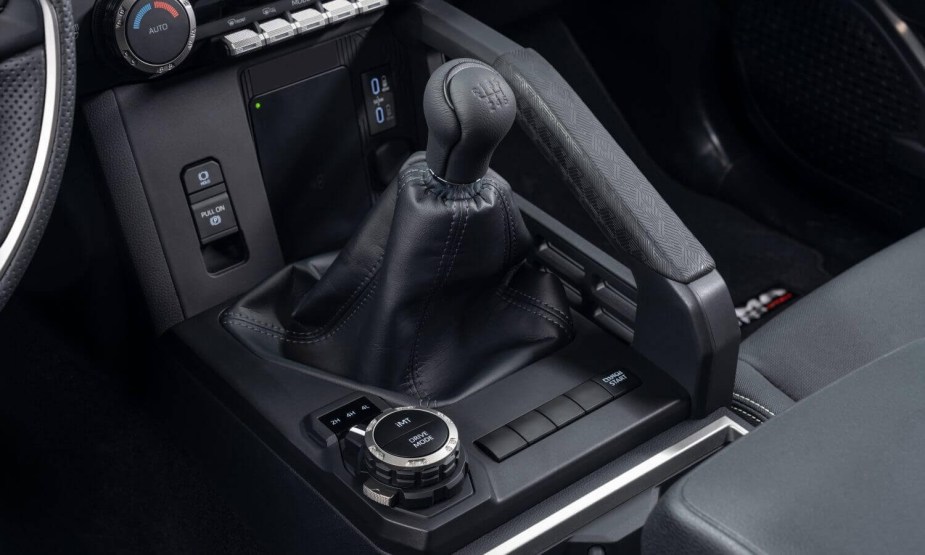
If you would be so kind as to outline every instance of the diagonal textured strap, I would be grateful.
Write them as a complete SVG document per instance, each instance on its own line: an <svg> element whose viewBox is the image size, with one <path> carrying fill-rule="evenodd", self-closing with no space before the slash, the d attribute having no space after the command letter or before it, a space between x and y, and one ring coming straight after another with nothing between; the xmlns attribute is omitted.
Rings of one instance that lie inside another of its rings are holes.
<svg viewBox="0 0 925 555"><path fill-rule="evenodd" d="M559 168L579 200L611 242L631 257L664 277L680 283L690 283L716 268L711 257L565 80L548 62L532 49L521 49L500 56L493 64L513 88L517 97L518 121L531 138Z"/></svg>

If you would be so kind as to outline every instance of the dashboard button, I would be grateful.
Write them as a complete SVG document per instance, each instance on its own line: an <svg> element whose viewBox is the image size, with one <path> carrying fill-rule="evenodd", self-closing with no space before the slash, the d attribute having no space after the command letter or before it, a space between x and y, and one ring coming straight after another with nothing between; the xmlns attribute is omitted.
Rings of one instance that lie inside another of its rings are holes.
<svg viewBox="0 0 925 555"><path fill-rule="evenodd" d="M536 411L531 411L508 424L508 426L516 432L530 444L534 443L550 434L556 430L556 426L546 417Z"/></svg>
<svg viewBox="0 0 925 555"><path fill-rule="evenodd" d="M203 244L227 235L232 231L237 229L237 222L227 192L195 204L191 208L200 239Z"/></svg>
<svg viewBox="0 0 925 555"><path fill-rule="evenodd" d="M357 3L360 13L366 13L377 10L385 8L388 4L388 0L359 0L355 3Z"/></svg>
<svg viewBox="0 0 925 555"><path fill-rule="evenodd" d="M422 426L439 421L438 417L429 412L421 410L410 409L401 411L394 412L383 417L376 425L373 431L375 442L381 446L385 446L400 437Z"/></svg>
<svg viewBox="0 0 925 555"><path fill-rule="evenodd" d="M328 2L324 2L322 5L329 18L329 23L334 23L346 20L357 15L358 11L357 5L346 0L333 0Z"/></svg>
<svg viewBox="0 0 925 555"><path fill-rule="evenodd" d="M639 385L640 381L627 371L618 369L596 378L595 382L608 390L613 398L619 397L633 389Z"/></svg>
<svg viewBox="0 0 925 555"><path fill-rule="evenodd" d="M297 31L292 23L281 18L278 18L258 23L258 27L265 40L265 45L273 44L290 38L296 35Z"/></svg>
<svg viewBox="0 0 925 555"><path fill-rule="evenodd" d="M222 40L226 47L226 49L231 56L238 56L256 50L265 46L265 38L251 29L243 29L230 33L224 36Z"/></svg>
<svg viewBox="0 0 925 555"><path fill-rule="evenodd" d="M206 188L223 183L224 179L221 168L217 162L213 160L209 160L189 167L183 172L183 181L187 194L193 194Z"/></svg>
<svg viewBox="0 0 925 555"><path fill-rule="evenodd" d="M575 402L586 412L590 412L613 399L609 391L593 381L588 381L565 393L565 395Z"/></svg>
<svg viewBox="0 0 925 555"><path fill-rule="evenodd" d="M545 416L559 428L561 428L579 418L584 414L584 410L572 400L565 396L560 396L538 408L537 411Z"/></svg>
<svg viewBox="0 0 925 555"><path fill-rule="evenodd" d="M392 441L382 446L382 450L394 456L409 459L416 459L425 457L440 450L446 443L449 436L448 426L441 420L436 418L430 422L402 434Z"/></svg>
<svg viewBox="0 0 925 555"><path fill-rule="evenodd" d="M509 427L504 426L479 439L476 443L499 463L528 446L526 441Z"/></svg>
<svg viewBox="0 0 925 555"><path fill-rule="evenodd" d="M370 401L366 397L362 397L324 415L319 418L322 423L338 436L342 436L348 430L353 426L361 424L365 425L375 416L381 411Z"/></svg>
<svg viewBox="0 0 925 555"><path fill-rule="evenodd" d="M327 17L316 9L311 8L292 13L291 17L293 21L293 25L298 33L307 33L324 27L327 23Z"/></svg>

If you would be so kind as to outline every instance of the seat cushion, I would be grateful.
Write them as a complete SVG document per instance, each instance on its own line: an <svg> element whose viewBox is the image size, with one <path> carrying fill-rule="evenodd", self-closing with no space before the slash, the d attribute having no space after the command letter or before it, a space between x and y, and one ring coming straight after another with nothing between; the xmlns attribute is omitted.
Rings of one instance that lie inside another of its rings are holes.
<svg viewBox="0 0 925 555"><path fill-rule="evenodd" d="M920 231L869 258L834 279L795 304L756 332L741 344L733 410L756 423L765 420L803 398L879 357L925 336L925 231Z"/></svg>
<svg viewBox="0 0 925 555"><path fill-rule="evenodd" d="M921 462L925 454L925 421L921 403L925 392L925 339L886 355L814 395L752 433L734 442L681 478L659 502L643 527L643 553L663 554L772 553L921 553L925 538L922 515L925 510L925 481L921 477Z"/></svg>

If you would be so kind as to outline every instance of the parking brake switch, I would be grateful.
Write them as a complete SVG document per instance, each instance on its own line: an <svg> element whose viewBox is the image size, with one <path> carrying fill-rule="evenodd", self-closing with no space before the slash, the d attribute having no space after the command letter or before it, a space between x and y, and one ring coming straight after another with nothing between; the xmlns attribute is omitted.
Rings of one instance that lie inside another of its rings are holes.
<svg viewBox="0 0 925 555"><path fill-rule="evenodd" d="M204 160L186 168L182 175L182 179L194 221L201 244L205 245L216 240L233 234L238 231L237 221L225 183L222 169L216 160Z"/></svg>
<svg viewBox="0 0 925 555"><path fill-rule="evenodd" d="M201 243L205 244L238 231L236 218L227 193L223 193L217 196L212 197L191 206L192 211Z"/></svg>

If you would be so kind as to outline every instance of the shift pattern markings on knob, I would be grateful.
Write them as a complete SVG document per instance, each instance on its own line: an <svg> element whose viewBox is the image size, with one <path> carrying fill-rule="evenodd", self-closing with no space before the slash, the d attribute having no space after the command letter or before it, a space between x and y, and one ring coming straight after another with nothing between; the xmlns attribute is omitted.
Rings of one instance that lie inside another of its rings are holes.
<svg viewBox="0 0 925 555"><path fill-rule="evenodd" d="M469 59L458 59L447 63L436 70L427 83L424 95L424 114L428 125L427 164L434 175L447 183L464 185L478 181L486 175L494 151L513 125L516 112L515 97L509 85L496 70L480 61Z"/></svg>
<svg viewBox="0 0 925 555"><path fill-rule="evenodd" d="M491 110L494 111L506 105L510 104L510 99L505 92L499 79L490 79L482 82L477 86L472 88L472 92L475 96L489 104Z"/></svg>

